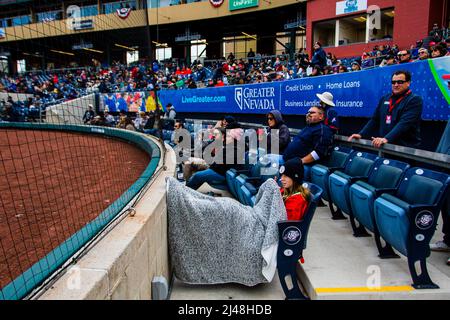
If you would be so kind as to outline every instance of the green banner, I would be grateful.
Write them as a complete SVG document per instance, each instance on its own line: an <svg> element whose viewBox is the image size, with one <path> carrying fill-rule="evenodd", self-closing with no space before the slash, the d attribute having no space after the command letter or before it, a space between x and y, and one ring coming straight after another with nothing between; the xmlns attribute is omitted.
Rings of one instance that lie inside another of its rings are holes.
<svg viewBox="0 0 450 320"><path fill-rule="evenodd" d="M243 9L253 7L257 7L258 5L258 0L229 0L229 10L231 11Z"/></svg>

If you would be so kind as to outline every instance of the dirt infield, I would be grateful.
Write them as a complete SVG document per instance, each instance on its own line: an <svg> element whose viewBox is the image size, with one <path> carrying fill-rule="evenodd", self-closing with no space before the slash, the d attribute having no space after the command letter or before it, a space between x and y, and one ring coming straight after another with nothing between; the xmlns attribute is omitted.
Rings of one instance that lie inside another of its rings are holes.
<svg viewBox="0 0 450 320"><path fill-rule="evenodd" d="M95 218L131 186L144 171L150 160L149 155L132 144L104 137L74 133L51 131L0 129L0 289L6 285Z"/></svg>

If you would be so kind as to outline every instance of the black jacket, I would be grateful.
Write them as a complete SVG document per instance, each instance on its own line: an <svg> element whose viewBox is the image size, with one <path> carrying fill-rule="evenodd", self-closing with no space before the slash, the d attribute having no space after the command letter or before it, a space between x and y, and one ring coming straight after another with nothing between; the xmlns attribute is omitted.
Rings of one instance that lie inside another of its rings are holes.
<svg viewBox="0 0 450 320"><path fill-rule="evenodd" d="M273 130L279 130L275 137L278 137L279 143L279 150L278 154L282 154L288 145L290 141L290 134L289 129L283 120L281 113L277 110L274 110L269 113L272 114L274 118L276 123L274 127L269 127L267 131L268 134L267 139L267 153L273 153L277 150L272 151L271 140L272 134Z"/></svg>
<svg viewBox="0 0 450 320"><path fill-rule="evenodd" d="M381 98L375 111L372 117L359 134L364 138L370 139L372 137L383 137L387 139L388 143L416 148L420 146L421 141L420 134L420 129L421 117L423 106L423 102L420 96L411 93L403 98L398 105L396 105L392 111L390 124L387 123L386 118L388 114L389 106L389 102L391 94L386 95Z"/></svg>

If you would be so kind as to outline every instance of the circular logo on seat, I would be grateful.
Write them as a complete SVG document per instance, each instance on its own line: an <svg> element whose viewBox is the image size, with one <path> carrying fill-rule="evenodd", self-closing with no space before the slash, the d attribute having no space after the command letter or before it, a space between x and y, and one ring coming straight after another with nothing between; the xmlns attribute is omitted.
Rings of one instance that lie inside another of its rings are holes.
<svg viewBox="0 0 450 320"><path fill-rule="evenodd" d="M285 171L285 166L281 166L279 170L280 174L283 174Z"/></svg>
<svg viewBox="0 0 450 320"><path fill-rule="evenodd" d="M293 251L291 249L287 249L284 251L284 255L289 257L290 256L294 255L293 254Z"/></svg>
<svg viewBox="0 0 450 320"><path fill-rule="evenodd" d="M383 164L387 165L391 162L390 161L386 159L386 160L383 161Z"/></svg>
<svg viewBox="0 0 450 320"><path fill-rule="evenodd" d="M282 238L285 244L290 245L295 245L300 241L302 234L301 236L301 232L297 227L291 226L287 228L283 231Z"/></svg>
<svg viewBox="0 0 450 320"><path fill-rule="evenodd" d="M359 151L357 154L358 157L361 157L362 155L361 151L360 153Z"/></svg>
<svg viewBox="0 0 450 320"><path fill-rule="evenodd" d="M419 212L416 216L415 220L416 226L420 229L424 230L429 229L432 225L434 221L434 216L430 211L426 210Z"/></svg>
<svg viewBox="0 0 450 320"><path fill-rule="evenodd" d="M421 169L418 169L414 172L418 175L421 175L425 172Z"/></svg>

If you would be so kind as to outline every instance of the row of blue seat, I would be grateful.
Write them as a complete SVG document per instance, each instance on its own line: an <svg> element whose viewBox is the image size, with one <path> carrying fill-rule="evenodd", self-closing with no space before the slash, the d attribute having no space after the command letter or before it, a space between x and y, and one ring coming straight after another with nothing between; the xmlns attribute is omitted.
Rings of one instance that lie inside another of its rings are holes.
<svg viewBox="0 0 450 320"><path fill-rule="evenodd" d="M439 288L430 279L426 266L426 259L430 254L429 244L434 233L441 208L449 193L450 185L450 178L447 174L423 168L413 167L404 162L380 157L371 153L357 151L343 147L335 147L328 160L310 167L306 172L311 172L304 178L323 190L321 197L328 202L333 219L345 219L348 215L355 237L370 236L366 229L373 232L380 259L399 257L393 249L407 257L414 288ZM270 162L261 156L255 164L242 171L232 169L226 172L226 180L229 191L244 205L254 206L259 185L266 180L277 175L277 171ZM415 263L420 262L421 272L416 271ZM247 160L252 158L258 155L250 155ZM380 240L384 238L385 246Z"/></svg>
<svg viewBox="0 0 450 320"><path fill-rule="evenodd" d="M424 168L412 167L407 163L385 158L380 158L373 154L344 148L336 148L330 159L330 166L320 165L313 166L311 170L311 181L324 189L323 198L328 201L334 219L346 218L343 213L349 216L352 228L356 237L365 236L370 236L365 228L369 229L374 235L380 258L393 258L398 257L392 248L406 256L414 287L419 289L428 288L439 288L430 278L426 266L426 259L430 254L429 244L434 234L439 214L445 200L448 195L450 183L449 175ZM416 262L420 262L421 272L417 270L415 266ZM384 247L381 242L381 237L386 242Z"/></svg>

